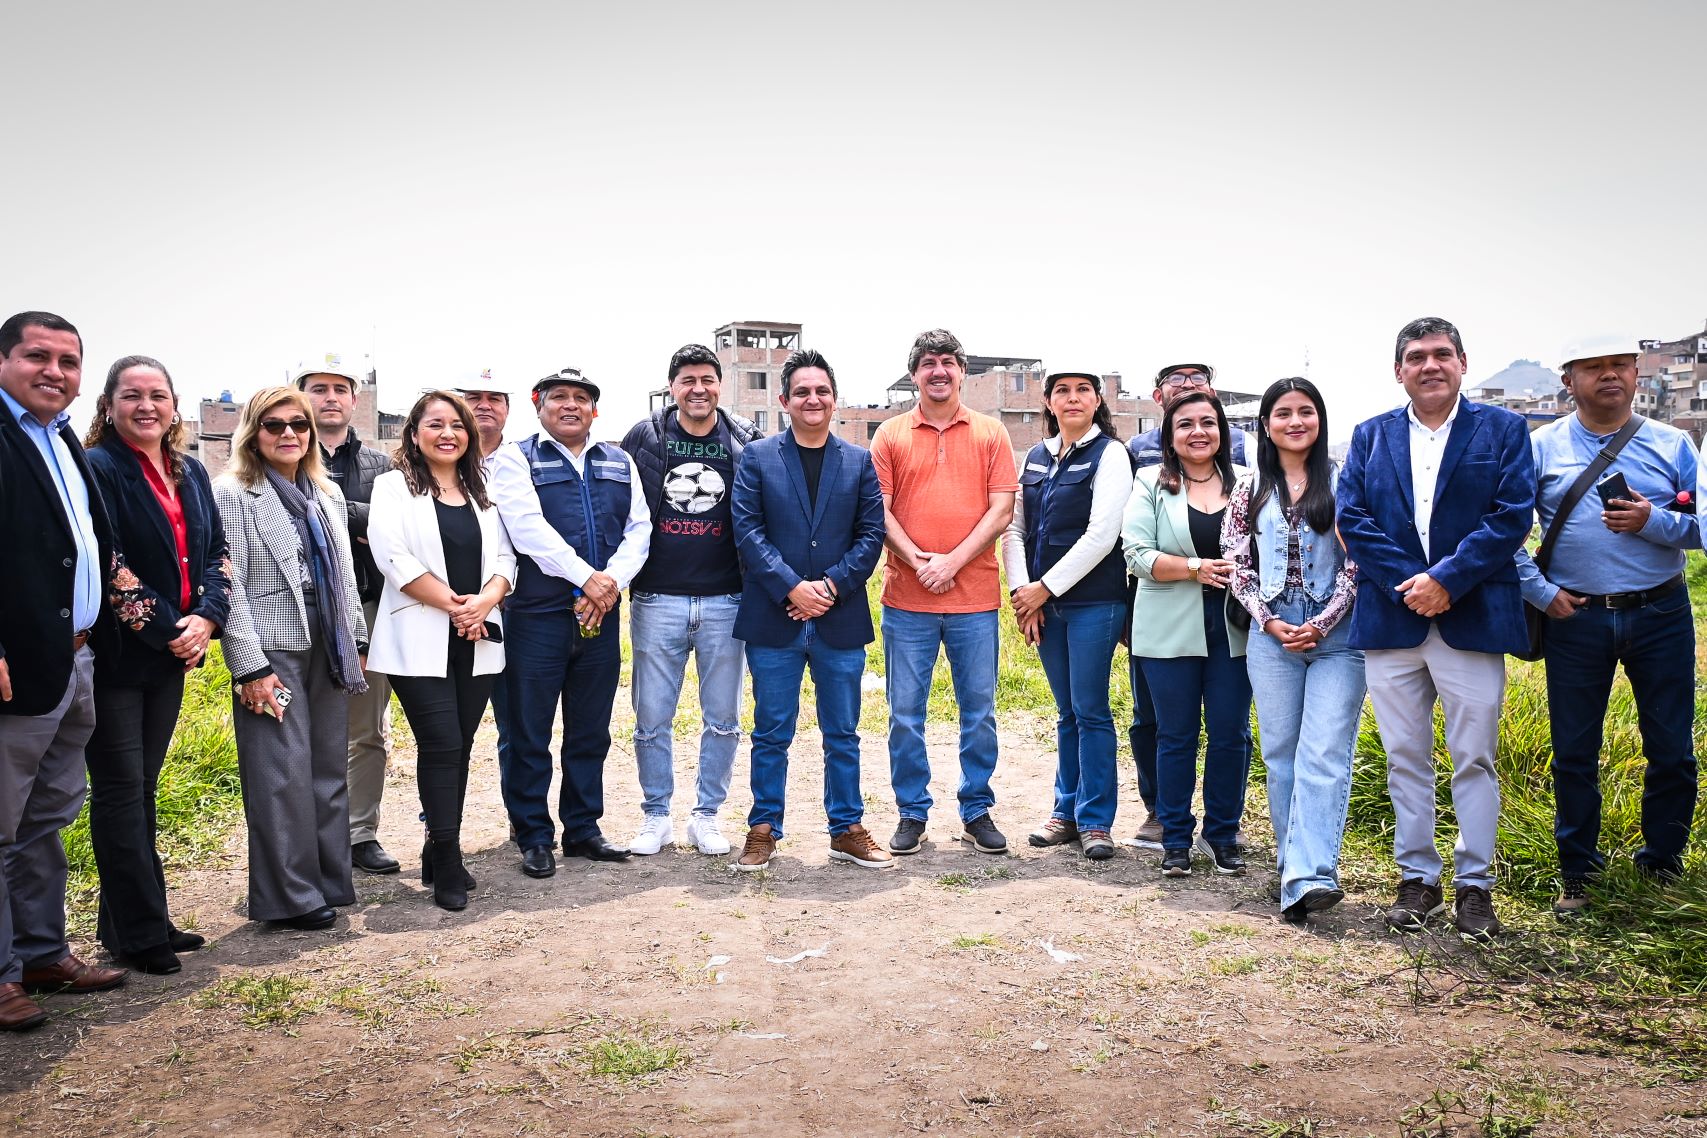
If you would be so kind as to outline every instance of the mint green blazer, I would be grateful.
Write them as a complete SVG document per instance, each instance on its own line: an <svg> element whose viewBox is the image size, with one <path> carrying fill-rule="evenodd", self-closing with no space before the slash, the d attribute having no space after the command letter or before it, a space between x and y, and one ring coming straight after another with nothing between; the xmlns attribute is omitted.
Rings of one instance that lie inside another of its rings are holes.
<svg viewBox="0 0 1707 1138"><path fill-rule="evenodd" d="M1122 531L1123 550L1129 572L1139 580L1133 611L1132 654L1142 657L1167 658L1208 655L1203 622L1203 586L1194 580L1159 582L1152 575L1152 568L1159 555L1197 556L1190 534L1186 493L1165 491L1158 486L1159 465L1139 470L1125 510ZM1228 621L1227 630L1230 654L1236 658L1245 656L1248 632ZM1228 590L1223 590L1227 612L1239 605ZM1235 475L1245 473L1245 467L1234 466Z"/></svg>

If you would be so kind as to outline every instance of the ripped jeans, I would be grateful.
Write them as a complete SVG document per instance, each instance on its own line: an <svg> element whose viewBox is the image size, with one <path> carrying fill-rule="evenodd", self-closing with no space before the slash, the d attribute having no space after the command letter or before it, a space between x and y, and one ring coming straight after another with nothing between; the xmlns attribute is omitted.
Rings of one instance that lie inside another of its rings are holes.
<svg viewBox="0 0 1707 1138"><path fill-rule="evenodd" d="M740 703L744 666L744 643L732 636L740 595L686 596L637 592L631 593L630 631L633 662L632 696L635 715L634 747L645 814L669 816L674 788L673 727L689 655L695 656L702 724L699 749L696 815L717 816L726 798L740 735Z"/></svg>

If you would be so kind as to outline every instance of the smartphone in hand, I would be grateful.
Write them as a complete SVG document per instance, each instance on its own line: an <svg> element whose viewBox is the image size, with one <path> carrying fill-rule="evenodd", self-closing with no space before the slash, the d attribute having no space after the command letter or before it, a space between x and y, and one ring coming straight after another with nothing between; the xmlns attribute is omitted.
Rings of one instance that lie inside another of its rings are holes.
<svg viewBox="0 0 1707 1138"><path fill-rule="evenodd" d="M1622 472L1615 472L1596 484L1595 488L1605 508L1612 509L1613 500L1633 501L1627 481Z"/></svg>

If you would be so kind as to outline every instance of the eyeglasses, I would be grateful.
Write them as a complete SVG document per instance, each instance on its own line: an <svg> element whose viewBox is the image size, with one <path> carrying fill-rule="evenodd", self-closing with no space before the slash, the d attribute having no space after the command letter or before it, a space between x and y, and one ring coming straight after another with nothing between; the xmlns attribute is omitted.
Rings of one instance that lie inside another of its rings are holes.
<svg viewBox="0 0 1707 1138"><path fill-rule="evenodd" d="M282 436L287 429L299 436L308 435L311 425L310 420L304 417L300 417L289 420L275 419L263 419L260 424L261 429L271 436L276 437Z"/></svg>
<svg viewBox="0 0 1707 1138"><path fill-rule="evenodd" d="M1189 384L1197 386L1208 386L1213 382L1209 375L1199 372L1176 372L1167 375L1162 382L1171 387L1180 387Z"/></svg>

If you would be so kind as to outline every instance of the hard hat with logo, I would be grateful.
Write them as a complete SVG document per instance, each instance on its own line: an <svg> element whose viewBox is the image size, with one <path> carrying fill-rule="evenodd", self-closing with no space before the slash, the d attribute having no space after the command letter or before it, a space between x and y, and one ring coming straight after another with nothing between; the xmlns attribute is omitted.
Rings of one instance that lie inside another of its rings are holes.
<svg viewBox="0 0 1707 1138"><path fill-rule="evenodd" d="M507 403L510 399L511 385L503 379L496 376L493 368L488 367L467 372L458 377L453 390L465 397L471 398L478 393L491 393L503 395Z"/></svg>
<svg viewBox="0 0 1707 1138"><path fill-rule="evenodd" d="M1562 348L1559 365L1561 372L1576 361L1621 355L1638 356L1641 348L1634 338L1618 334L1606 334L1602 333L1577 338L1570 341Z"/></svg>
<svg viewBox="0 0 1707 1138"><path fill-rule="evenodd" d="M365 373L354 363L344 363L345 357L338 353L328 352L321 357L305 359L294 369L291 379L292 384L300 389L304 388L306 379L313 375L324 374L342 377L349 380L353 390L359 390L365 381Z"/></svg>
<svg viewBox="0 0 1707 1138"><path fill-rule="evenodd" d="M568 385L581 388L589 393L596 404L601 394L598 386L584 377L578 368L566 367L557 372L540 379L533 385L532 392L533 402L537 405L545 392L554 387L562 385Z"/></svg>

